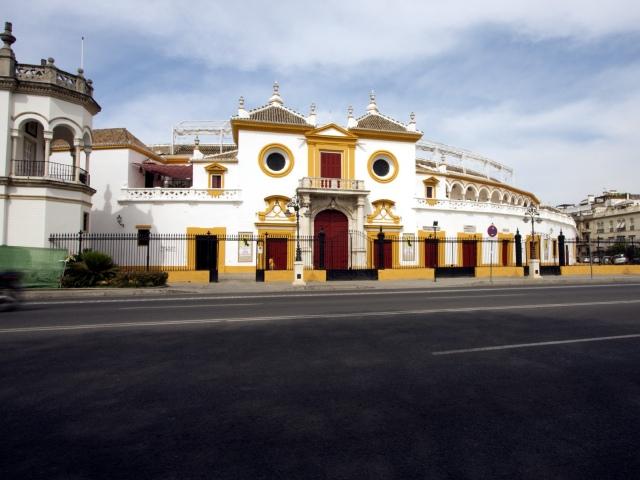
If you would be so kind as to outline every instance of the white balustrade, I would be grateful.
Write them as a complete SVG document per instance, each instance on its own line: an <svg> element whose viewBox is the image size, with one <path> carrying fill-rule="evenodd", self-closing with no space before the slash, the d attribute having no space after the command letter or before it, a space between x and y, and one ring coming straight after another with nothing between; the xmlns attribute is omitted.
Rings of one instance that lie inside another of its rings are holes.
<svg viewBox="0 0 640 480"><path fill-rule="evenodd" d="M184 188L122 188L119 201L124 202L241 202L241 189L206 189Z"/></svg>
<svg viewBox="0 0 640 480"><path fill-rule="evenodd" d="M499 214L524 216L527 207L508 204L462 200L440 199L415 198L415 208L420 209L459 211L496 213ZM551 211L544 208L539 208L540 219L570 224L574 223L569 215L564 214Z"/></svg>
<svg viewBox="0 0 640 480"><path fill-rule="evenodd" d="M299 188L304 189L331 190L350 190L363 191L364 189L364 180L358 180L339 178L309 177L304 177L299 182Z"/></svg>

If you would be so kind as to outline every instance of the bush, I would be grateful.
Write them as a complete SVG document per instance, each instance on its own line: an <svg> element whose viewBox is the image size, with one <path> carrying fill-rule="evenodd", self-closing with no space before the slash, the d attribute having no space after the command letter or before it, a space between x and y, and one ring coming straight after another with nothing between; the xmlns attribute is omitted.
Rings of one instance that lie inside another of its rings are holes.
<svg viewBox="0 0 640 480"><path fill-rule="evenodd" d="M116 287L144 287L165 286L168 276L168 272L156 271L121 271L110 281L110 285Z"/></svg>
<svg viewBox="0 0 640 480"><path fill-rule="evenodd" d="M98 285L106 285L111 278L117 274L118 268L113 262L110 256L102 252L87 250L70 258L67 264L61 283L62 287L70 287L74 288L91 287Z"/></svg>

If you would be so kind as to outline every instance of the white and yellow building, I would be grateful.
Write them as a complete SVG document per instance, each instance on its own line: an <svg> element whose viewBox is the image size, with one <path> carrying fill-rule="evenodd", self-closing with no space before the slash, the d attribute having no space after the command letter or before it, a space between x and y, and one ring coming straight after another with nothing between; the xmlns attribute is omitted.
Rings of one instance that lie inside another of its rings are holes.
<svg viewBox="0 0 640 480"><path fill-rule="evenodd" d="M568 215L542 206L535 195L509 184L510 168L466 150L424 141L412 113L407 124L381 113L373 91L363 114L355 117L350 106L344 124L318 124L314 104L306 116L286 106L276 83L266 104L247 110L241 97L236 115L218 124L217 132L228 130L230 141L202 144L196 138L188 144L146 145L124 128L92 130L92 117L101 110L93 98L93 86L80 69L76 76L57 69L52 58L37 65L18 64L10 47L15 40L7 23L0 56L0 244L47 246L49 234L84 231L109 234L148 231L160 234L204 234L295 239L296 217L287 206L294 196L300 204L300 236L317 238L321 232L327 240L344 246L332 251L325 268L344 269L375 263L370 240L381 234L404 241L407 249L394 242L388 255L396 266L430 266L429 251L409 247L431 236L461 240L449 257L438 251L437 265L488 265L487 250L464 251L466 242L486 238L488 226L495 226L498 241L510 242L519 230L526 242L529 226L522 221L528 206L539 207L541 223L534 226L541 263L557 263L557 237L562 231L568 240L576 237L575 221ZM220 272L255 272L259 254L265 255L276 269L291 266L292 249L272 242L267 253L236 248L222 248L217 261ZM504 265L513 263L515 251L505 245L497 254ZM303 253L309 266L315 265L313 246L307 244Z"/></svg>
<svg viewBox="0 0 640 480"><path fill-rule="evenodd" d="M155 233L209 233L219 235L266 235L294 238L296 229L295 214L286 206L295 195L301 205L300 236L314 237L322 230L328 239L343 239L347 249L331 258L333 268L346 268L372 261L367 241L382 232L387 236L410 241L430 237L478 240L486 237L490 224L498 228L497 240L512 240L519 228L525 240L530 227L522 221L527 207L539 206L541 223L535 225L541 263L557 263L556 239L562 230L567 239L575 238L575 224L569 215L539 205L538 197L492 176L510 174L509 168L470 152L424 141L412 114L407 125L380 112L373 92L363 115L355 118L350 107L345 125L331 124L317 125L314 105L306 116L286 106L276 83L267 104L247 111L242 97L236 114L228 123L233 143L201 145L197 140L190 144L145 146L123 129L96 130L91 175L96 189L91 220L92 232L134 232L141 227ZM221 271L254 271L255 257L242 262L236 250L227 248L220 264ZM398 251L391 253L397 264L424 264L424 254L403 255ZM474 265L488 265L485 251L474 252ZM442 257L440 265L459 263ZM513 249L500 255L515 255Z"/></svg>

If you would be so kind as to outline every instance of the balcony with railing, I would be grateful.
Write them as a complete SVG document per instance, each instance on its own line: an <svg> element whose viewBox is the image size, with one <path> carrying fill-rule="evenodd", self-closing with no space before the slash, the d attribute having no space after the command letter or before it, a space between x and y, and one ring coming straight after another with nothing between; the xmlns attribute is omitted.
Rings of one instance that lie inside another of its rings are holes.
<svg viewBox="0 0 640 480"><path fill-rule="evenodd" d="M433 199L421 198L417 197L414 204L417 210L427 209L432 210L465 211L463 212L483 213L481 212L496 214L513 215L524 216L528 207L502 203L484 202L469 200ZM569 215L560 213L541 207L539 211L541 219L564 223L573 224L574 222Z"/></svg>
<svg viewBox="0 0 640 480"><path fill-rule="evenodd" d="M365 189L364 181L351 179L339 178L313 177L304 177L299 180L298 190L301 192L312 193L334 193L357 194L364 194L368 193Z"/></svg>
<svg viewBox="0 0 640 480"><path fill-rule="evenodd" d="M125 188L121 189L121 194L118 201L122 203L139 203L148 202L157 203L168 202L172 203L177 202L210 203L225 203L242 202L241 196L242 190L238 189L209 189L187 188L171 188L155 187L153 188Z"/></svg>
<svg viewBox="0 0 640 480"><path fill-rule="evenodd" d="M11 176L17 178L21 177L29 179L48 180L71 183L80 183L89 186L90 182L89 173L84 169L69 164L65 164L35 160L12 160L12 169Z"/></svg>

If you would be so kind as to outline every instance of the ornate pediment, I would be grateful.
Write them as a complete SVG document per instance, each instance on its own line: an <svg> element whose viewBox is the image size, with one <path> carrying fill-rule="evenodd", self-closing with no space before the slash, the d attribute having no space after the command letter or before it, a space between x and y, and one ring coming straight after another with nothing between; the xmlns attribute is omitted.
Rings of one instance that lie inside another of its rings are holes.
<svg viewBox="0 0 640 480"><path fill-rule="evenodd" d="M217 173L221 174L227 172L227 168L215 162L205 166L205 170L210 173L216 174Z"/></svg>
<svg viewBox="0 0 640 480"><path fill-rule="evenodd" d="M394 214L393 210L395 207L395 202L387 199L381 199L372 202L373 212L367 216L367 222L371 224L388 225L390 224L397 225L401 223L401 217Z"/></svg>
<svg viewBox="0 0 640 480"><path fill-rule="evenodd" d="M295 222L295 216L288 213L287 208L287 204L290 200L289 197L278 195L274 195L264 198L266 206L265 210L257 213L258 217L261 222L273 222L277 223L288 222Z"/></svg>

